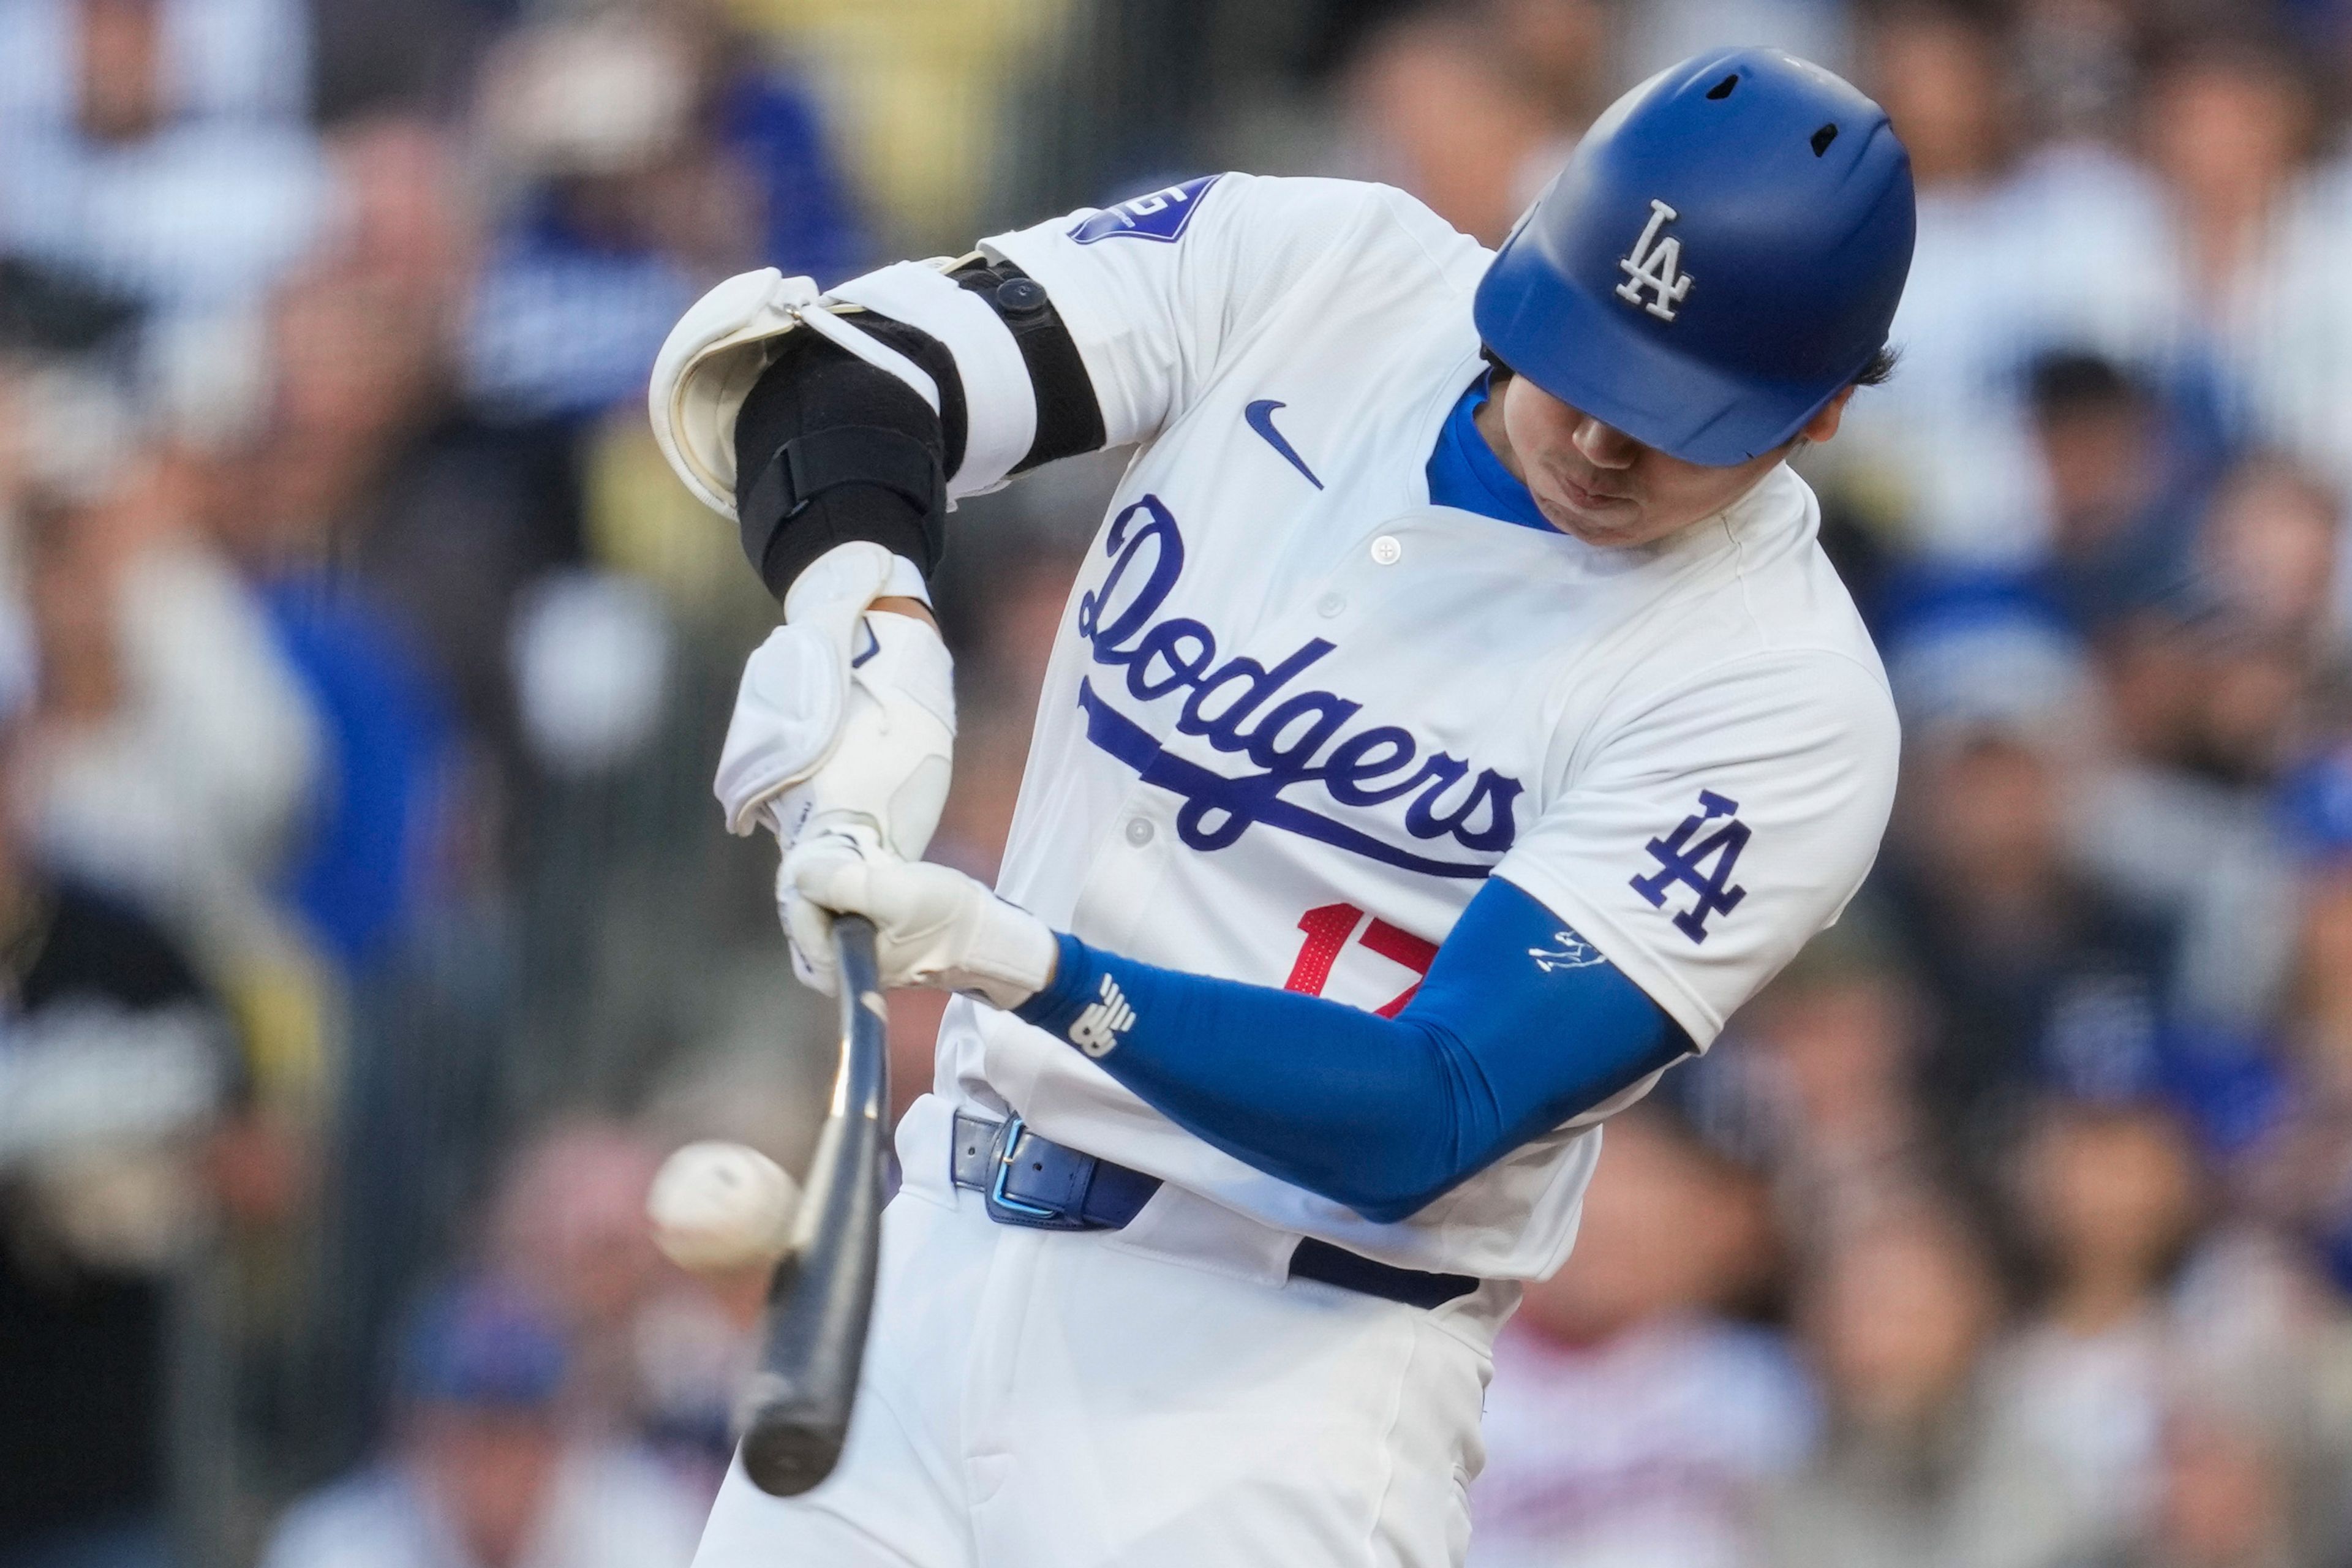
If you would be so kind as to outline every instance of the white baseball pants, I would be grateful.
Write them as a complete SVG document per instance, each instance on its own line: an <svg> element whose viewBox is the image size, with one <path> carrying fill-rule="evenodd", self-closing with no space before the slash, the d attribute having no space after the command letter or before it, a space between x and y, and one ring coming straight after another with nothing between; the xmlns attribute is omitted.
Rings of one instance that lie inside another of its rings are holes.
<svg viewBox="0 0 2352 1568"><path fill-rule="evenodd" d="M948 1178L950 1107L926 1096L898 1130L907 1183L887 1211L877 1309L847 1447L836 1474L799 1500L767 1498L735 1466L715 1505L693 1568L1450 1568L1462 1563L1469 1531L1465 1488L1484 1460L1478 1427L1493 1331L1517 1300L1516 1288L1494 1285L1432 1311L1285 1276L1287 1241L1183 1194L1164 1189L1125 1231L1054 1234L997 1225Z"/></svg>

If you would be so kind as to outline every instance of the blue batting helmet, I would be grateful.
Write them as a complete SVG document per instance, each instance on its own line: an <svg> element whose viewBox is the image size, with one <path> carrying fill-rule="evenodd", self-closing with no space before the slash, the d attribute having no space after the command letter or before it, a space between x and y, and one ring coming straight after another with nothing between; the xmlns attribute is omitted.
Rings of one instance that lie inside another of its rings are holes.
<svg viewBox="0 0 2352 1568"><path fill-rule="evenodd" d="M1544 391L1648 446L1697 464L1733 465L1791 439L1883 348L1912 259L1916 211L1908 156L1881 108L1835 74L1773 49L1712 51L1668 69L1627 93L1594 123L1568 163L1505 242L1475 291L1475 323L1493 353Z"/></svg>

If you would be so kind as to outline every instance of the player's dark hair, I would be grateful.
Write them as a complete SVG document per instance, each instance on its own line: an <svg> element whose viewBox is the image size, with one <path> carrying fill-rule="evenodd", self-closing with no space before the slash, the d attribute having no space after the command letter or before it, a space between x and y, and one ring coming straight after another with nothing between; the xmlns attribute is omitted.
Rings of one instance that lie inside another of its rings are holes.
<svg viewBox="0 0 2352 1568"><path fill-rule="evenodd" d="M1902 351L1891 344L1883 344L1865 363L1852 384L1858 387L1873 387L1884 384L1892 378L1899 363Z"/></svg>
<svg viewBox="0 0 2352 1568"><path fill-rule="evenodd" d="M1882 385L1891 379L1897 368L1902 351L1892 344L1883 344L1865 363L1852 384L1859 388ZM1517 373L1490 345L1481 344L1481 354L1490 367L1494 382L1497 385Z"/></svg>

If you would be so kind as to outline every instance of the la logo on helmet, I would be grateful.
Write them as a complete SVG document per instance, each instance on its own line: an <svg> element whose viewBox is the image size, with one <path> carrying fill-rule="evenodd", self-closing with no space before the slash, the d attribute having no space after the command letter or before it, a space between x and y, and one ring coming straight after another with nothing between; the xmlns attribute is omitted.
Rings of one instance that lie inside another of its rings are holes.
<svg viewBox="0 0 2352 1568"><path fill-rule="evenodd" d="M1675 210L1661 199L1653 198L1649 219L1631 252L1618 263L1629 278L1614 290L1618 296L1667 322L1675 320L1675 305L1679 304L1693 287L1694 278L1679 270L1680 239L1660 235L1664 225L1679 216ZM1654 296L1644 302L1643 292L1649 291Z"/></svg>

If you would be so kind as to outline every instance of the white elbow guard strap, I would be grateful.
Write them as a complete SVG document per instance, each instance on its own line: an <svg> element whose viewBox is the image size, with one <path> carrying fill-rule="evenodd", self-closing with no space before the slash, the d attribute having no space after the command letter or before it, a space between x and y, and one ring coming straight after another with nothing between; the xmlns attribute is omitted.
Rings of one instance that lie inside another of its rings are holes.
<svg viewBox="0 0 2352 1568"><path fill-rule="evenodd" d="M1000 487L1030 450L1037 432L1036 399L1019 344L1004 320L980 292L961 286L932 264L906 262L843 283L830 297L869 310L929 335L947 352L961 386L965 425L961 457L946 486L951 500Z"/></svg>
<svg viewBox="0 0 2352 1568"><path fill-rule="evenodd" d="M737 515L735 423L745 398L780 351L779 340L801 325L912 388L936 414L942 403L936 379L899 352L833 314L809 277L785 278L772 267L729 279L705 294L674 327L657 356L648 390L649 416L658 446L678 479L705 504L730 518Z"/></svg>
<svg viewBox="0 0 2352 1568"><path fill-rule="evenodd" d="M740 275L714 288L683 316L657 356L649 389L649 412L658 444L673 469L699 500L723 514L736 517L738 494L759 476L739 476L735 423L751 389L786 351L786 336L800 326L911 389L941 422L946 495L951 500L996 488L1010 474L1103 445L1104 425L1083 360L1045 288L1008 261L979 254L958 260L896 264L821 294L809 278L784 278L773 268Z"/></svg>

